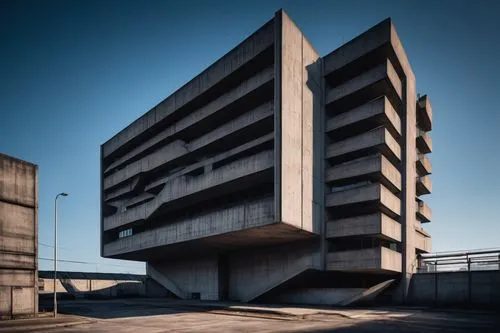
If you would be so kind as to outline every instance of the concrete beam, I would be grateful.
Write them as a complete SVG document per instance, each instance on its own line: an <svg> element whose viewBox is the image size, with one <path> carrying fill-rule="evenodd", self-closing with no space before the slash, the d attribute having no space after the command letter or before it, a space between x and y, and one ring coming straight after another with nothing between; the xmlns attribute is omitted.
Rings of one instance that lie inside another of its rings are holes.
<svg viewBox="0 0 500 333"><path fill-rule="evenodd" d="M382 213L373 213L375 214L364 215L334 220L327 222L326 235L327 238L334 238L356 236L360 236L379 235L400 242L401 240L401 227L400 223Z"/></svg>
<svg viewBox="0 0 500 333"><path fill-rule="evenodd" d="M128 181L124 182L118 186L114 188L116 189L111 190L106 194L102 194L104 197L104 201L115 200L121 197L125 196L131 192L135 190L138 185L140 180L140 175L130 178Z"/></svg>
<svg viewBox="0 0 500 333"><path fill-rule="evenodd" d="M400 199L389 191L385 186L376 183L330 194L326 195L326 201L325 205L326 207L339 209L353 205L375 203L387 214L394 217L400 215L401 204L400 203Z"/></svg>
<svg viewBox="0 0 500 333"><path fill-rule="evenodd" d="M213 165L213 164L235 156L236 155L246 151L273 140L273 135L274 134L270 133L235 148L229 150L225 152L191 165L180 170L166 177L161 178L152 182L145 186L145 190L148 191L154 188L161 186L175 178L191 172L201 167L208 165ZM213 170L212 169L208 170L205 170L205 173Z"/></svg>
<svg viewBox="0 0 500 333"><path fill-rule="evenodd" d="M419 221L423 223L432 221L432 211L425 202L421 201L417 201L416 204L416 216Z"/></svg>
<svg viewBox="0 0 500 333"><path fill-rule="evenodd" d="M360 102L366 102L385 94L395 106L400 106L402 98L402 83L393 66L390 60L386 59L384 63L380 64L373 68L327 91L325 101L326 108L336 113L341 113L359 105ZM346 100L349 96L350 100Z"/></svg>
<svg viewBox="0 0 500 333"><path fill-rule="evenodd" d="M416 163L416 168L419 176L423 176L428 175L432 173L432 164L429 158L424 154L418 154L418 157Z"/></svg>
<svg viewBox="0 0 500 333"><path fill-rule="evenodd" d="M398 163L401 159L401 147L388 131L384 127L380 127L373 130L329 145L326 150L326 158L330 160L333 164L337 164L376 152L380 152L390 160L394 164Z"/></svg>
<svg viewBox="0 0 500 333"><path fill-rule="evenodd" d="M126 166L126 167L104 178L104 189L107 190L141 173L146 173L165 164L183 156L197 152L210 144L214 144L232 133L252 125L273 115L273 106L270 101L222 125L208 133L188 143L178 140L159 149L147 156Z"/></svg>
<svg viewBox="0 0 500 333"><path fill-rule="evenodd" d="M159 133L128 152L119 158L114 162L105 170L105 174L114 169L129 161L140 154L143 154L175 135L179 136L188 129L203 124L203 121L223 111L239 112L232 105L237 101L247 95L255 91L263 85L271 83L274 78L274 67L269 67L249 79L244 81L235 88L195 111L187 115L174 123Z"/></svg>
<svg viewBox="0 0 500 333"><path fill-rule="evenodd" d="M274 223L274 201L272 197L267 197L243 203L227 208L205 213L188 218L180 219L172 221L168 224L156 227L135 235L104 244L104 256L120 255L146 249L174 244L191 240L204 238L245 229L253 228Z"/></svg>
<svg viewBox="0 0 500 333"><path fill-rule="evenodd" d="M369 102L353 109L348 112L345 112L328 119L326 126L326 132L334 136L337 131L344 137L349 134L345 132L351 132L358 128L363 129L372 124L379 125L375 127L384 125L396 137L401 137L401 121L399 116L388 99L385 96Z"/></svg>
<svg viewBox="0 0 500 333"><path fill-rule="evenodd" d="M227 165L223 166L208 173L193 177L189 176L184 176L178 177L167 183L160 193L152 200L140 205L104 218L104 230L110 230L134 222L147 219L158 210L161 206L178 199L186 197L195 193L203 191L231 181L264 171L272 168L274 164L274 154L272 150L268 150L233 162Z"/></svg>
<svg viewBox="0 0 500 333"><path fill-rule="evenodd" d="M420 153L427 154L432 152L432 139L429 134L423 131L419 131L417 135L416 141L416 145Z"/></svg>
<svg viewBox="0 0 500 333"><path fill-rule="evenodd" d="M407 76L409 80L414 81L415 77L410 65L406 54L393 23L390 18L388 18L361 34L324 57L324 76L331 76L354 64L359 68L363 68L359 64L359 60L363 59L363 64L379 58L390 58L393 63L397 68L398 72Z"/></svg>
<svg viewBox="0 0 500 333"><path fill-rule="evenodd" d="M340 164L334 166L326 170L325 181L329 184L334 186L336 185L340 186L365 180L380 181L393 192L398 193L401 189L401 175L397 168L382 155L378 154L361 158Z"/></svg>
<svg viewBox="0 0 500 333"><path fill-rule="evenodd" d="M386 19L350 41L325 56L324 57L324 74L325 76L329 75L351 63L354 59L358 59L367 54L391 42L390 31L391 33L391 24L390 19Z"/></svg>
<svg viewBox="0 0 500 333"><path fill-rule="evenodd" d="M425 231L421 232L420 229L414 229L416 230L415 235L415 248L421 251L428 253L430 253L432 249L432 240L431 238Z"/></svg>
<svg viewBox="0 0 500 333"><path fill-rule="evenodd" d="M430 176L418 176L420 177L416 177L416 195L419 196L426 194L430 194L432 191L432 182Z"/></svg>
<svg viewBox="0 0 500 333"><path fill-rule="evenodd" d="M334 252L327 253L327 269L334 271L359 272L389 272L400 273L402 270L402 264L401 254L397 252L384 247L375 248Z"/></svg>
<svg viewBox="0 0 500 333"><path fill-rule="evenodd" d="M417 101L417 105L416 109L417 113L417 126L424 131L432 131L432 107L428 96L424 95Z"/></svg>

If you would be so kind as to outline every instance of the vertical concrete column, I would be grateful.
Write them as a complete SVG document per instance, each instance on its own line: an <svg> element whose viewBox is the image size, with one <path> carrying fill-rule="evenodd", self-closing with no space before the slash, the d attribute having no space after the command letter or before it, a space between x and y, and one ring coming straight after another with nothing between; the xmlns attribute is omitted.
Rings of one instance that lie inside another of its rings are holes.
<svg viewBox="0 0 500 333"><path fill-rule="evenodd" d="M275 37L274 42L274 78L275 76L274 85L274 166L274 213L275 221L281 222L281 158L282 154L281 147L282 146L281 139L281 135L282 131L281 126L281 107L282 97L281 88L282 56L282 11L278 11L275 15L274 22L274 33Z"/></svg>
<svg viewBox="0 0 500 333"><path fill-rule="evenodd" d="M317 120L321 112L321 67L318 54L296 25L282 10L276 14L277 33L276 42L280 47L275 53L278 72L276 79L275 128L276 133L275 150L279 151L275 168L280 170L275 174L278 183L275 187L277 194L276 201L279 205L280 221L310 232L321 234L317 213L321 202L319 198L318 189L322 173L318 170L319 152L317 135L315 135Z"/></svg>
<svg viewBox="0 0 500 333"><path fill-rule="evenodd" d="M402 303L406 303L411 279L412 275L416 272L417 261L415 250L415 231L414 227L416 220L416 207L415 203L416 189L415 177L416 173L416 102L416 92L415 79L409 68L403 81L403 100L402 119L403 123L402 130L403 139L402 152L402 177L401 210L402 242L403 246L402 251L402 263L401 298Z"/></svg>
<svg viewBox="0 0 500 333"><path fill-rule="evenodd" d="M33 211L34 217L33 216L34 224L34 232L33 230L34 238L34 278L33 289L34 287L33 294L33 305L34 303L33 314L36 318L38 314L39 301L38 292L38 232L38 166L33 167L33 181L34 207Z"/></svg>

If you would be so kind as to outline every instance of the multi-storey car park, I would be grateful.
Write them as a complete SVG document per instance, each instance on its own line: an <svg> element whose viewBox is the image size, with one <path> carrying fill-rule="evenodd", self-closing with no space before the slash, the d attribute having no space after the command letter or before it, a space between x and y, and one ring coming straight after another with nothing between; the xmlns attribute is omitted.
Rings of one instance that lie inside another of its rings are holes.
<svg viewBox="0 0 500 333"><path fill-rule="evenodd" d="M392 21L387 19L322 58L284 11L278 11L270 21L216 62L101 146L101 253L103 257L146 261L148 275L176 296L185 299L254 301L271 299L277 301L311 303L344 303L367 289L382 290L381 286L391 286L385 292L396 301L405 301L411 275L416 271L418 253L430 251L431 238L421 225L431 220L431 211L420 196L431 192L431 165L427 155L432 149L432 141L427 133L432 128L432 110L428 96L417 97L415 77Z"/></svg>

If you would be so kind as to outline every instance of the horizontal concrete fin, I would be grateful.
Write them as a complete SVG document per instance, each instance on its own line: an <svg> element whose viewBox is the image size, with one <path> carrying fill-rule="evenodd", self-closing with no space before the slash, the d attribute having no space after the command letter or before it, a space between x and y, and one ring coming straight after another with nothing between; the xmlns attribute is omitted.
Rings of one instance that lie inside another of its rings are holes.
<svg viewBox="0 0 500 333"><path fill-rule="evenodd" d="M416 166L418 174L422 176L427 175L432 173L432 164L430 160L427 156L423 154L419 154L419 155L416 162Z"/></svg>
<svg viewBox="0 0 500 333"><path fill-rule="evenodd" d="M426 194L430 194L432 191L432 181L430 177L431 176L419 176L421 177L416 177L416 186L417 196L423 195Z"/></svg>
<svg viewBox="0 0 500 333"><path fill-rule="evenodd" d="M431 237L431 236L422 226L421 222L417 220L415 222L415 231L427 237Z"/></svg>
<svg viewBox="0 0 500 333"><path fill-rule="evenodd" d="M416 203L416 215L418 220L422 222L430 222L432 219L432 211L425 202L421 201L417 202Z"/></svg>
<svg viewBox="0 0 500 333"><path fill-rule="evenodd" d="M419 232L415 232L415 247L420 250L428 253L431 252L432 246L432 242L431 238L426 236Z"/></svg>
<svg viewBox="0 0 500 333"><path fill-rule="evenodd" d="M378 82L384 80L391 84L400 101L402 98L402 84L390 60L388 58L385 62L375 67L344 83L329 90L326 95L325 103L328 104L332 103L369 86L373 85Z"/></svg>
<svg viewBox="0 0 500 333"><path fill-rule="evenodd" d="M384 127L380 127L373 130L329 145L326 150L326 158L338 158L342 156L369 149L375 149L382 152L388 157L399 160L401 159L401 147Z"/></svg>
<svg viewBox="0 0 500 333"><path fill-rule="evenodd" d="M185 142L180 140L176 140L157 150L149 155L131 163L124 168L116 171L108 176L104 177L104 189L107 190L141 173L147 172L165 163L188 153L189 151Z"/></svg>
<svg viewBox="0 0 500 333"><path fill-rule="evenodd" d="M274 43L274 24L269 22L256 32L236 47L174 93L154 108L132 123L119 133L109 140L103 146L103 156L105 157L162 120L167 116L173 113L178 109L218 84L223 79L244 65L257 55L269 47Z"/></svg>
<svg viewBox="0 0 500 333"><path fill-rule="evenodd" d="M401 174L399 171L385 156L381 155L381 169L382 169L381 173L385 181L384 185L391 189L393 191L402 191L402 185Z"/></svg>
<svg viewBox="0 0 500 333"><path fill-rule="evenodd" d="M274 76L274 68L270 67L243 82L238 86L232 90L222 95L218 98L176 122L155 136L144 142L121 157L111 164L105 171L105 173L119 166L165 140L175 134L180 134L184 130L217 113L230 105L239 99L253 91L264 84L272 81Z"/></svg>
<svg viewBox="0 0 500 333"><path fill-rule="evenodd" d="M204 135L188 143L178 140L157 150L149 155L128 165L123 169L117 171L109 176L104 178L104 190L110 188L138 174L150 171L166 163L189 153L192 153L227 136L232 133L264 119L271 117L273 113L273 104L269 102L260 106L255 109L240 116Z"/></svg>
<svg viewBox="0 0 500 333"><path fill-rule="evenodd" d="M353 204L362 202L380 200L380 184L371 184L365 186L338 192L327 194L326 199L326 207L332 207Z"/></svg>
<svg viewBox="0 0 500 333"><path fill-rule="evenodd" d="M352 183L356 181L367 180L373 180L382 181L386 186L391 187L391 190L397 191L401 191L401 174L383 155L377 154L346 162L327 169L325 177L325 181L329 183L343 185L348 183Z"/></svg>
<svg viewBox="0 0 500 333"><path fill-rule="evenodd" d="M416 110L417 114L417 124L419 128L425 131L431 131L432 129L432 107L429 99L427 95L423 95L417 102L417 106Z"/></svg>
<svg viewBox="0 0 500 333"><path fill-rule="evenodd" d="M402 264L401 254L395 251L382 247L377 248L363 249L337 252L332 252L327 254L327 270L344 271L352 271L350 272L360 271L381 272L379 271L397 272L401 272Z"/></svg>
<svg viewBox="0 0 500 333"><path fill-rule="evenodd" d="M265 225L274 223L274 201L272 197L268 197L247 202L231 207L203 214L189 218L173 221L169 224L145 231L141 233L117 240L104 245L104 256L110 256L155 247L167 245L231 232Z"/></svg>
<svg viewBox="0 0 500 333"><path fill-rule="evenodd" d="M138 184L140 179L140 175L138 175L121 184L113 190L108 192L108 194L104 194L105 201L116 199L125 195L134 190Z"/></svg>
<svg viewBox="0 0 500 333"><path fill-rule="evenodd" d="M381 214L381 222L382 220L381 227L382 227L381 234L391 239L396 241L401 242L402 239L401 234L401 224L395 220L386 215L382 213Z"/></svg>
<svg viewBox="0 0 500 333"><path fill-rule="evenodd" d="M401 224L382 213L377 213L373 214L365 215L329 221L327 223L327 238L334 238L355 236L374 235L381 235L396 241L401 241Z"/></svg>
<svg viewBox="0 0 500 333"><path fill-rule="evenodd" d="M325 179L326 182L334 182L359 176L374 173L381 172L381 155L372 155L370 156L364 157L336 165L326 170Z"/></svg>
<svg viewBox="0 0 500 333"><path fill-rule="evenodd" d="M399 116L385 96L384 97L376 99L346 112L341 113L327 120L326 132L332 132L346 127L350 128L364 121L372 120L376 118L379 125L388 125L393 131L399 135L401 135L401 121Z"/></svg>
<svg viewBox="0 0 500 333"><path fill-rule="evenodd" d="M156 196L155 195L151 193L146 192L137 195L131 198L127 199L111 201L107 201L106 204L107 204L114 207L118 209L118 211L122 211L131 206L135 206L142 203L150 200L154 198Z"/></svg>
<svg viewBox="0 0 500 333"><path fill-rule="evenodd" d="M171 180L177 177L181 176L197 169L206 165L210 165L224 160L232 157L245 151L271 141L274 139L274 135L275 134L271 133L246 143L242 145L225 152L217 155L213 157L191 165L181 170L166 177L157 180L147 185L145 188L146 191L157 186L162 185Z"/></svg>
<svg viewBox="0 0 500 333"><path fill-rule="evenodd" d="M432 152L432 137L425 132L421 131L417 134L416 143L417 147L420 153L427 154Z"/></svg>
<svg viewBox="0 0 500 333"><path fill-rule="evenodd" d="M391 28L390 20L385 20L355 38L327 55L323 58L324 64L324 76L328 75L337 70L345 66L354 60L357 59L381 46L390 42L391 38L390 32Z"/></svg>
<svg viewBox="0 0 500 333"><path fill-rule="evenodd" d="M325 207L338 207L351 205L355 205L363 203L370 203L375 202L387 214L400 216L400 199L389 191L386 187L381 184L375 183L347 190L328 194L326 197Z"/></svg>
<svg viewBox="0 0 500 333"><path fill-rule="evenodd" d="M381 205L387 209L392 213L393 213L399 216L401 215L401 203L399 198L390 191L384 186L380 184L381 192Z"/></svg>
<svg viewBox="0 0 500 333"><path fill-rule="evenodd" d="M170 182L166 184L164 188L154 199L139 206L131 208L124 212L115 214L104 218L104 230L108 230L134 222L147 219L161 206L173 200L187 196L248 175L272 168L274 164L274 154L271 149L233 162L220 168L199 176L191 177L182 176L174 179Z"/></svg>

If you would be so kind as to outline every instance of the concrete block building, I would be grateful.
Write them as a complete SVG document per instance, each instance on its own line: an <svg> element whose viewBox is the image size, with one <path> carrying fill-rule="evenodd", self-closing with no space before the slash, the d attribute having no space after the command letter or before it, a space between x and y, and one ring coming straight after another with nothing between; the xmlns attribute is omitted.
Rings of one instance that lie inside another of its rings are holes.
<svg viewBox="0 0 500 333"><path fill-rule="evenodd" d="M38 215L38 192L37 187L38 169L36 165L0 153L0 319L8 319L17 317L36 316L38 312L38 289L37 285L38 277L37 269Z"/></svg>
<svg viewBox="0 0 500 333"><path fill-rule="evenodd" d="M430 251L430 237L421 224L431 220L431 212L420 196L431 192L431 164L426 154L431 151L432 110L428 96L417 96L414 74L392 22L387 19L325 56L320 55L286 13L279 10L272 19L219 60L101 146L101 253L104 257L146 261L148 275L179 298L190 299L253 301L276 300L305 303L344 303L371 288L391 285L390 296L397 301L404 301L411 275L417 270L417 253Z"/></svg>

